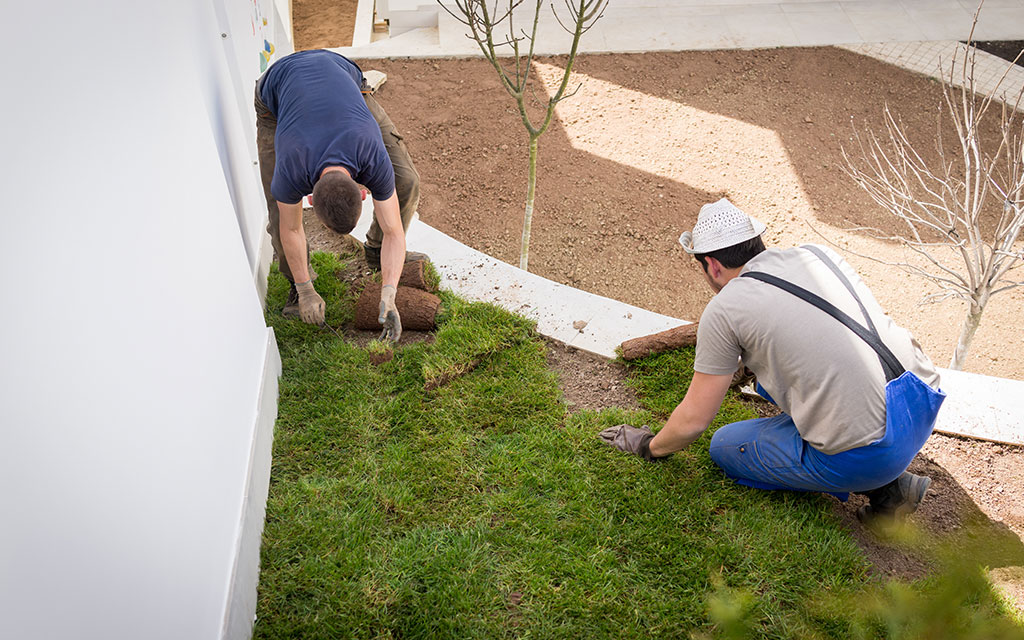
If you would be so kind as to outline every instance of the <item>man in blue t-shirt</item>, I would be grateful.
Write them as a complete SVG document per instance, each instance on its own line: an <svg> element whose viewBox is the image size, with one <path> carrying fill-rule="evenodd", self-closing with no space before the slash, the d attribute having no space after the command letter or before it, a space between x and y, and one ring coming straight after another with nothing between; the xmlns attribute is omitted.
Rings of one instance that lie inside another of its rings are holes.
<svg viewBox="0 0 1024 640"><path fill-rule="evenodd" d="M424 254L405 253L405 233L419 201L419 178L404 142L385 112L369 93L363 94L363 74L355 63L328 50L308 50L289 55L273 64L257 82L255 101L259 158L269 215L268 227L281 271L292 284L284 314L298 316L306 323L321 324L324 320L324 301L314 289L303 222L301 198L311 193L315 212L327 228L342 234L350 233L359 219L366 186L373 199L374 221L366 236L365 250L368 266L383 273L379 320L384 326L382 338L398 341L402 326L395 302L396 288L405 260L426 259Z"/></svg>

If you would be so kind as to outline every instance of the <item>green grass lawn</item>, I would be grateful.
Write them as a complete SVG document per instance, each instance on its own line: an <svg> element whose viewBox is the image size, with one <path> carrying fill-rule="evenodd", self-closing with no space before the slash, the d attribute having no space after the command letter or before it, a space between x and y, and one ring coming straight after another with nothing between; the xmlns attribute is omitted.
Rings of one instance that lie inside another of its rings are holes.
<svg viewBox="0 0 1024 640"><path fill-rule="evenodd" d="M984 582L950 596L939 581L900 588L869 581L866 560L832 515L826 498L817 495L762 492L735 486L711 463L707 451L710 432L689 450L655 465L602 446L596 435L603 427L624 422L658 425L687 390L693 353L684 351L648 359L635 368L634 382L647 410L570 413L560 401L557 379L545 366L544 346L530 322L489 305L468 303L444 292L445 316L434 341L400 346L389 363L371 365L368 351L347 343L339 334L280 316L288 285L275 270L270 279L267 321L276 331L284 366L259 587L257 638L685 638L695 634L738 637L941 637L892 633L891 628L914 630L921 620L900 621L885 603L903 597L899 615L936 606L944 629L995 629L984 637L1022 637ZM339 327L353 316L354 293L332 276L341 265L333 254L316 254L317 288L328 302L327 323ZM754 416L731 396L719 414L716 425Z"/></svg>

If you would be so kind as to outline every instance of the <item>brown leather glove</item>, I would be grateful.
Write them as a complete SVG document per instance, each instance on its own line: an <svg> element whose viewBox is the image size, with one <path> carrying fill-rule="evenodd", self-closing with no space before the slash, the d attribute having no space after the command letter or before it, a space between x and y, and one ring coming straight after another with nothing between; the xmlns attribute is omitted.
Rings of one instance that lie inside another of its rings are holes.
<svg viewBox="0 0 1024 640"><path fill-rule="evenodd" d="M310 324L323 325L325 318L325 303L323 299L316 291L311 280L303 283L298 283L295 285L298 296L299 315L302 321Z"/></svg>
<svg viewBox="0 0 1024 640"><path fill-rule="evenodd" d="M381 297L380 301L378 322L384 326L383 331L378 340L396 342L400 339L402 328L400 316L395 301L396 291L396 287L389 285L384 285L381 290Z"/></svg>
<svg viewBox="0 0 1024 640"><path fill-rule="evenodd" d="M625 424L621 424L602 430L599 435L603 442L620 450L637 455L648 461L661 460L669 456L657 457L651 456L650 443L654 436L649 427L645 425L641 429Z"/></svg>

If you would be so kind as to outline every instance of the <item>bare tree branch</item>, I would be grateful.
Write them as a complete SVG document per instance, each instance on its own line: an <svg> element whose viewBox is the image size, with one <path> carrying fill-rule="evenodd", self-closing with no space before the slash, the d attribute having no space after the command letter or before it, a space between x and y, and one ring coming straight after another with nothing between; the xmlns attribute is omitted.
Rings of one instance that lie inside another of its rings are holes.
<svg viewBox="0 0 1024 640"><path fill-rule="evenodd" d="M872 237L900 243L920 259L920 264L886 261L838 247L859 256L896 267L930 281L940 291L926 296L922 303L955 298L966 301L969 308L950 367L961 368L983 310L993 295L1024 285L1005 277L1023 265L1024 253L1016 248L1024 229L1024 119L1019 108L1024 104L1024 87L1008 98L1001 91L1012 65L1008 65L991 91L980 95L976 90L977 50L971 43L983 1L975 14L969 44L957 50L947 69L940 61L943 90L935 143L936 157L932 159L920 154L902 121L886 105L883 110L883 133L854 131L853 151L842 150L846 172L878 205L898 222L896 233L886 235L875 229L856 229ZM945 126L955 133L953 145L946 145ZM955 267L948 257L959 256Z"/></svg>

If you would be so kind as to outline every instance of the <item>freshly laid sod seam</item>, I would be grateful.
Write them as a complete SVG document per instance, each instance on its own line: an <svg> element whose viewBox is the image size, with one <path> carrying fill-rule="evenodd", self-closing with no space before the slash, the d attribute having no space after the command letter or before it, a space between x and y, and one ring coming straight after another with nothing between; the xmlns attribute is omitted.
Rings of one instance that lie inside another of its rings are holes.
<svg viewBox="0 0 1024 640"><path fill-rule="evenodd" d="M625 422L657 426L684 391L690 374L684 351L654 357L637 364L634 382L649 410L566 411L554 374L545 367L545 347L528 321L488 305L469 303L442 291L446 311L434 341L397 346L392 359L374 367L368 351L349 344L335 330L313 327L280 316L288 285L275 269L270 276L267 319L277 334L284 365L262 556L256 638L685 638L694 633L740 637L849 637L862 623L829 604L870 587L867 562L819 495L759 492L734 486L711 462L706 451L710 433L688 450L655 465L603 446L595 435L604 427ZM315 253L316 286L328 304L327 323L336 327L351 321L355 292L331 275L342 270L337 256ZM755 416L731 398L716 419L716 425ZM989 595L982 603L997 622L1004 623Z"/></svg>

